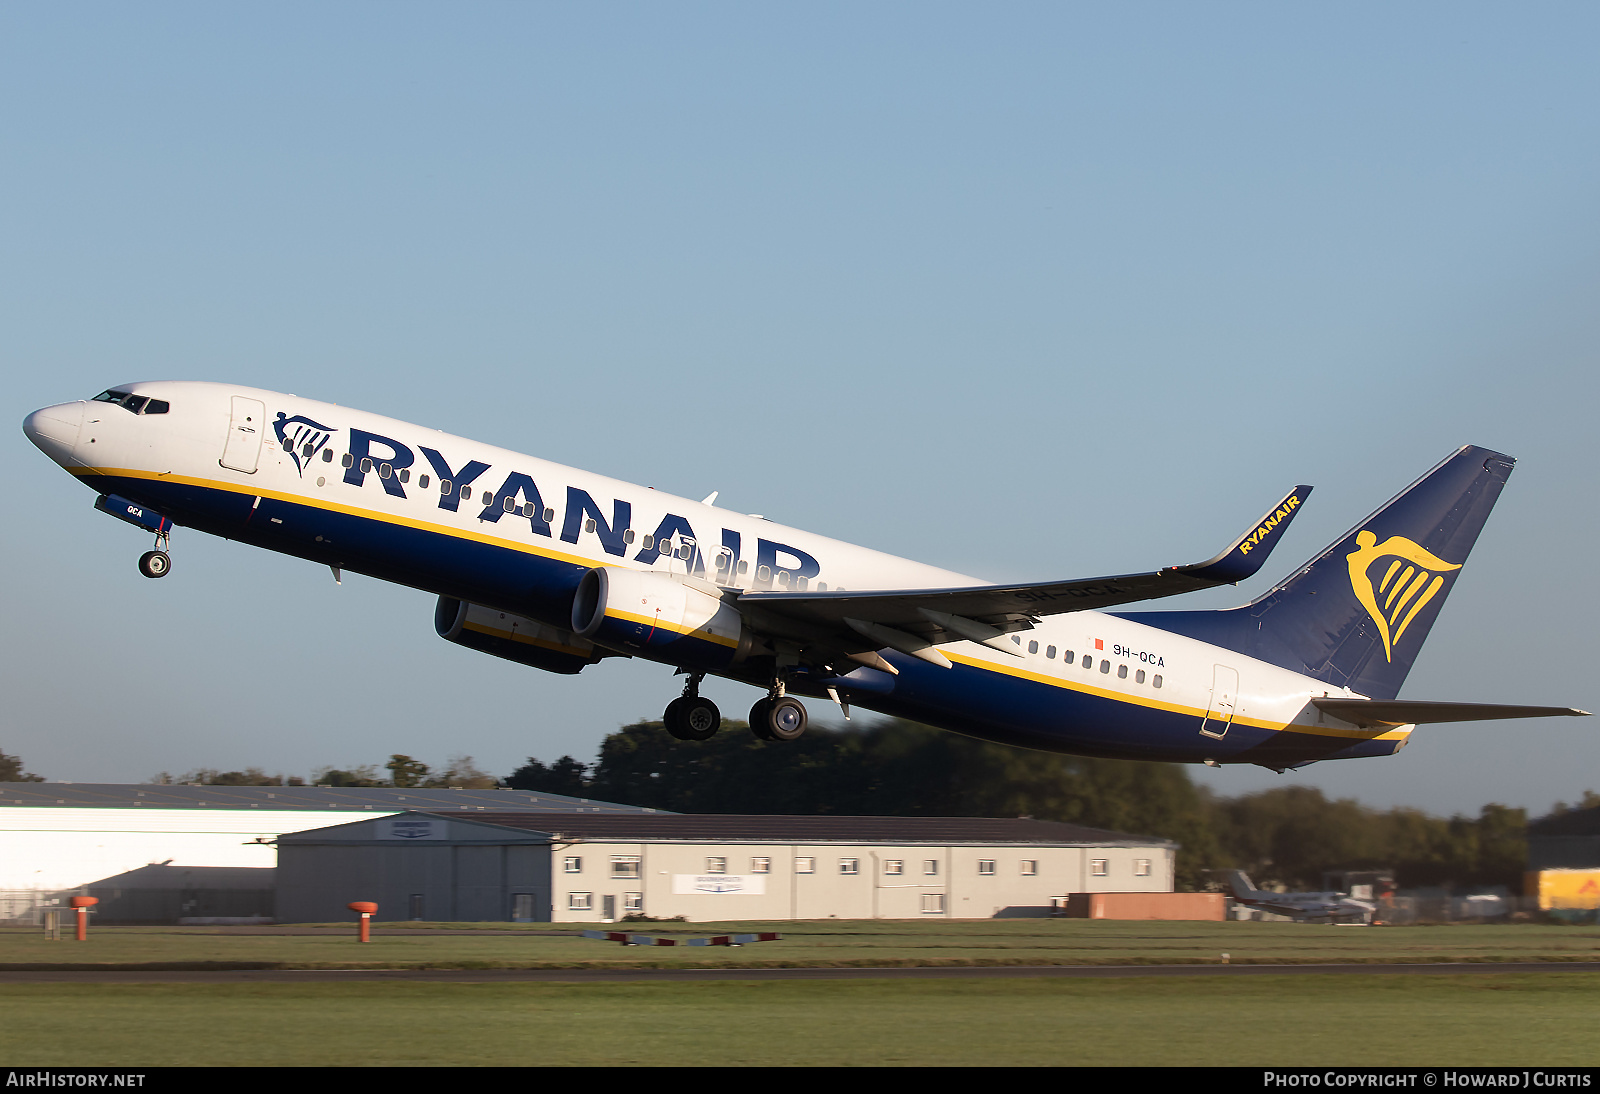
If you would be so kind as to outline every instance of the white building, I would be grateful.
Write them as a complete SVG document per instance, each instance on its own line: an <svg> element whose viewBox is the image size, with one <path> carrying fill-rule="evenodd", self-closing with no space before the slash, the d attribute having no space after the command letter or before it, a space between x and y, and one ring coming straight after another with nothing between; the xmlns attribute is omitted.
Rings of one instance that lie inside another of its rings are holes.
<svg viewBox="0 0 1600 1094"><path fill-rule="evenodd" d="M362 899L379 904L379 920L612 922L632 914L702 921L850 918L982 918L1049 914L1054 899L1080 892L1172 892L1176 845L1170 841L1032 819L633 814L439 814L410 812L285 835L279 839L278 916L286 923L348 919L347 904Z"/></svg>

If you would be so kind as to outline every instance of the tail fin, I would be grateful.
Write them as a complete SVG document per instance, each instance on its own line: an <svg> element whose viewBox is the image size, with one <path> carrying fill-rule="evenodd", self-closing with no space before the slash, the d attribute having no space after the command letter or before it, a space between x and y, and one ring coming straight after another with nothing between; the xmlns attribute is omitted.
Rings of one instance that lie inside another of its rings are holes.
<svg viewBox="0 0 1600 1094"><path fill-rule="evenodd" d="M1242 607L1222 611L1117 613L1144 624L1206 641L1377 699L1394 700L1515 463L1510 456L1468 445L1457 451L1265 595Z"/></svg>
<svg viewBox="0 0 1600 1094"><path fill-rule="evenodd" d="M1243 871L1235 869L1226 869L1219 872L1225 875L1233 895L1238 900L1248 900L1256 896L1257 892L1251 880Z"/></svg>

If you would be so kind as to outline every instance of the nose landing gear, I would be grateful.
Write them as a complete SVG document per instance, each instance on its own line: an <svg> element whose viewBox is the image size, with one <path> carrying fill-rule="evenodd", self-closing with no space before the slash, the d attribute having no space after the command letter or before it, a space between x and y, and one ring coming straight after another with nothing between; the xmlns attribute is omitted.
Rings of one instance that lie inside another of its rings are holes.
<svg viewBox="0 0 1600 1094"><path fill-rule="evenodd" d="M154 579L163 577L170 573L172 565L168 552L169 544L168 535L163 532L157 532L154 549L144 553L138 561L138 569L145 577Z"/></svg>
<svg viewBox="0 0 1600 1094"><path fill-rule="evenodd" d="M668 705L663 718L665 728L675 739L693 741L706 740L714 736L721 726L721 713L711 700L698 695L698 686L704 674L690 674L684 688L683 695Z"/></svg>

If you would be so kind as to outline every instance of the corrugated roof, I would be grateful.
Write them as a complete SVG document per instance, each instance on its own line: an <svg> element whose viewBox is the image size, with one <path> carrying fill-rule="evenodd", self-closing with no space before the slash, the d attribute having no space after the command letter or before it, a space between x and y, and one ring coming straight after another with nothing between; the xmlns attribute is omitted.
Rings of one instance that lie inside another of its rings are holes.
<svg viewBox="0 0 1600 1094"><path fill-rule="evenodd" d="M794 842L1058 844L1177 846L1173 841L1050 821L1032 819L682 814L567 814L558 822L530 813L475 813L466 818L452 812L437 815L531 832L546 833L563 840L590 839ZM281 842L316 842L317 829L282 838Z"/></svg>
<svg viewBox="0 0 1600 1094"><path fill-rule="evenodd" d="M247 786L73 783L66 782L0 782L0 806L47 807L170 808L386 811L418 810L443 814L478 813L650 813L640 807L544 793L499 789L482 790L430 788Z"/></svg>

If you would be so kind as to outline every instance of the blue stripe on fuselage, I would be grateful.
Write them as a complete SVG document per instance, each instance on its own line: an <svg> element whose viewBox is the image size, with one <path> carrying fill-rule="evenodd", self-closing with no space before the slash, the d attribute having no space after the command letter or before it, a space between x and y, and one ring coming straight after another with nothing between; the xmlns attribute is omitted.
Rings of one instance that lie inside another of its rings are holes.
<svg viewBox="0 0 1600 1094"><path fill-rule="evenodd" d="M570 626L570 604L586 565L541 555L537 542L520 549L391 521L277 498L255 496L238 490L142 477L99 474L82 476L84 483L103 493L117 493L160 512L183 526L364 575L532 617L561 628ZM1233 724L1222 741L1199 734L1200 718L958 662L949 670L887 650L879 652L901 671L889 695L844 691L854 705L984 739L1033 749L1136 760L1248 762L1280 767L1310 760L1393 754L1401 741L1359 740ZM696 641L681 637L662 650L638 650L637 656L667 655L664 663L679 664ZM763 686L763 676L729 671L726 676ZM711 650L726 659L726 648Z"/></svg>

